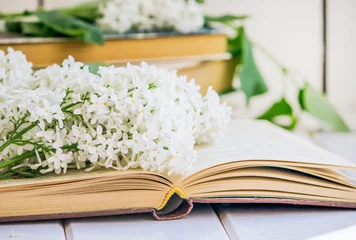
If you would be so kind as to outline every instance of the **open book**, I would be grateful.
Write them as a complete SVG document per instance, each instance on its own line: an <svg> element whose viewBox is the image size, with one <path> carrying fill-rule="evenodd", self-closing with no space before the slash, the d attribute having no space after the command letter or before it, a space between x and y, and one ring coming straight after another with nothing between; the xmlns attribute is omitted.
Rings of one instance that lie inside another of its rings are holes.
<svg viewBox="0 0 356 240"><path fill-rule="evenodd" d="M34 179L0 180L0 222L27 220L109 215L145 212L152 212L157 219L172 219L182 217L190 212L194 203L275 203L313 205L350 208L356 208L356 183L355 179L356 165L294 136L290 133L263 121L235 120L230 123L225 135L211 144L197 147L198 159L195 165L183 176L167 176L142 170L114 171L105 170L88 173L73 171L61 176L45 176Z"/></svg>

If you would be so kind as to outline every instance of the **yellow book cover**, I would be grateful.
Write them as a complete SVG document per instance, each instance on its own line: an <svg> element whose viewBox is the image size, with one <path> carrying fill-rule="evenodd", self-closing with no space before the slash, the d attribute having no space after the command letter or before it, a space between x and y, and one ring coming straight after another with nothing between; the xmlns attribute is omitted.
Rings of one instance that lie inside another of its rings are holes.
<svg viewBox="0 0 356 240"><path fill-rule="evenodd" d="M70 54L78 61L85 62L93 62L128 61L169 57L177 57L218 54L226 52L227 46L225 35L214 30L203 30L197 33L189 34L157 33L125 34L117 35L105 35L105 44L101 46L87 43L77 40L61 38L42 38L24 37L7 33L0 33L0 50L7 50L8 47L13 47L27 55L27 59L33 63L35 67L42 67L56 63L58 64Z"/></svg>

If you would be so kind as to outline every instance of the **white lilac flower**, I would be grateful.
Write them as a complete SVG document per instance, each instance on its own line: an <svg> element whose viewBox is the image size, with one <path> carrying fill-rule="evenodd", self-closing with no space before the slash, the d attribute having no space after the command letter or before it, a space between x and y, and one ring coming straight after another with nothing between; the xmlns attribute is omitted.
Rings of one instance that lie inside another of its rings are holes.
<svg viewBox="0 0 356 240"><path fill-rule="evenodd" d="M52 156L47 159L47 161L49 164L50 165L54 165L49 167L52 168L54 168L56 173L60 173L63 168L64 174L67 170L67 166L72 160L72 152L70 152L66 154L63 153L61 148L57 148L55 152Z"/></svg>
<svg viewBox="0 0 356 240"><path fill-rule="evenodd" d="M2 51L0 51L0 81L3 85L16 88L30 88L34 81L32 74L33 70L32 69L32 63L27 61L26 57L23 53L19 51L15 51L11 48L8 49L8 54L6 54ZM19 77L23 80L18 81Z"/></svg>
<svg viewBox="0 0 356 240"><path fill-rule="evenodd" d="M130 31L145 31L168 30L173 30L179 32L185 33L197 31L203 26L204 22L203 14L199 6L195 0L124 0L110 0L102 3L100 7L100 12L102 16L98 21L98 23L104 30L122 33Z"/></svg>
<svg viewBox="0 0 356 240"><path fill-rule="evenodd" d="M0 81L0 163L20 155L25 157L16 166L7 166L0 169L0 173L21 168L28 168L44 173L50 172L65 173L69 167L90 170L100 168L109 168L120 170L135 168L172 174L181 174L192 166L196 158L195 144L210 141L225 128L230 117L230 108L219 102L219 96L210 88L205 96L199 93L199 88L193 81L187 82L187 77L179 77L176 72L157 68L143 63L139 66L128 65L124 67L101 67L97 75L90 73L87 67L70 57L64 61L62 65L53 65L33 73L22 53L9 50L8 55L0 51L0 68L5 70L5 76L2 72L3 81Z"/></svg>

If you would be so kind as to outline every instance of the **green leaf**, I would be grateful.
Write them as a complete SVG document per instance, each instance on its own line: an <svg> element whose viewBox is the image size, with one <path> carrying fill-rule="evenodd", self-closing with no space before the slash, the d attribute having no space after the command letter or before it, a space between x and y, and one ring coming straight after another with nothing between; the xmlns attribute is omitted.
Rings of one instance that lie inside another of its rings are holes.
<svg viewBox="0 0 356 240"><path fill-rule="evenodd" d="M285 98L282 98L280 101L276 102L261 115L256 119L262 119L267 120L277 125L286 129L290 130L294 129L297 123L297 119L294 117L292 108ZM278 123L278 117L282 117L280 116L286 116L290 118L290 124L286 125Z"/></svg>
<svg viewBox="0 0 356 240"><path fill-rule="evenodd" d="M0 19L3 20L8 21L6 20L11 20L15 19L19 17L23 17L28 16L32 14L30 11L25 10L25 11L18 13L5 13L7 14L0 12Z"/></svg>
<svg viewBox="0 0 356 240"><path fill-rule="evenodd" d="M225 23L234 21L239 20L244 20L249 17L245 15L238 16L236 15L232 15L226 14L228 15L214 16L205 16L205 22L218 22Z"/></svg>
<svg viewBox="0 0 356 240"><path fill-rule="evenodd" d="M309 85L307 85L302 89L300 89L298 99L299 97L299 103L302 109L317 118L331 125L335 131L345 132L349 132L350 130L348 126L337 112L334 107L330 104L324 94L316 90Z"/></svg>
<svg viewBox="0 0 356 240"><path fill-rule="evenodd" d="M0 175L0 180L10 179L14 177L16 174L15 172L5 172L7 173L2 173L4 174Z"/></svg>
<svg viewBox="0 0 356 240"><path fill-rule="evenodd" d="M243 41L242 56L242 69L240 75L241 84L241 88L245 94L248 102L251 97L255 96L260 95L267 92L268 90L267 86L262 76L259 71L254 59L251 43L246 34L242 30L241 35Z"/></svg>
<svg viewBox="0 0 356 240"><path fill-rule="evenodd" d="M6 29L8 32L17 33L22 33L21 28L21 23L16 21L5 21L5 25Z"/></svg>
<svg viewBox="0 0 356 240"><path fill-rule="evenodd" d="M299 90L298 97L298 101L300 106L302 110L306 110L306 106L304 104L304 95L305 89L303 88Z"/></svg>
<svg viewBox="0 0 356 240"><path fill-rule="evenodd" d="M88 2L75 6L68 8L59 9L60 12L67 14L72 16L87 21L85 22L95 23L95 20L99 17L100 17L99 7L100 1L95 1L97 2L91 1L93 2Z"/></svg>
<svg viewBox="0 0 356 240"><path fill-rule="evenodd" d="M39 22L21 22L21 33L25 35L32 36L33 36L52 37L56 35L56 32Z"/></svg>
<svg viewBox="0 0 356 240"><path fill-rule="evenodd" d="M238 27L234 30L236 31L236 36L233 38L229 38L228 41L228 50L234 57L237 56L241 56L242 53L243 43L244 28L242 27Z"/></svg>
<svg viewBox="0 0 356 240"><path fill-rule="evenodd" d="M108 66L108 64L104 63L90 63L85 65L88 65L89 69L90 72L94 74L97 74L98 71L100 66Z"/></svg>
<svg viewBox="0 0 356 240"><path fill-rule="evenodd" d="M66 36L80 38L87 42L91 43L95 43L101 45L104 43L103 35L100 29L94 25L66 14L59 11L50 11L46 12L35 12L34 15L38 17L41 23L57 32Z"/></svg>

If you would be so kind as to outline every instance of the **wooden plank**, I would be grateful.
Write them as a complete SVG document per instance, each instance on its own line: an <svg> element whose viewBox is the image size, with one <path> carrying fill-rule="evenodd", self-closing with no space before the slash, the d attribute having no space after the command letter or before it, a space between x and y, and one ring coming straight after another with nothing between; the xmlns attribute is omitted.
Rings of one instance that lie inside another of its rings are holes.
<svg viewBox="0 0 356 240"><path fill-rule="evenodd" d="M333 240L337 239L348 240L354 240L356 235L356 225L352 225L352 226L347 227L340 230L335 231L330 233L324 234L307 240Z"/></svg>
<svg viewBox="0 0 356 240"><path fill-rule="evenodd" d="M205 0L204 12L210 15L229 14L238 14L248 15L250 18L245 21L246 31L252 41L261 45L271 53L284 65L294 69L298 69L308 80L316 88L320 89L322 76L322 16L321 5L322 1L314 1L304 0L294 1L272 0L267 1L255 0ZM252 99L249 110L258 115L269 106L274 101L281 96L283 86L289 80L284 78L278 66L260 51L256 49L254 52L257 65L258 65L269 86L269 94L262 97ZM296 92L293 85L287 92L287 96L295 98ZM245 99L234 100L241 105Z"/></svg>
<svg viewBox="0 0 356 240"><path fill-rule="evenodd" d="M298 132L294 134L296 135L294 136L296 136L305 141L312 142L313 142L313 137L312 139L311 135L306 132Z"/></svg>
<svg viewBox="0 0 356 240"><path fill-rule="evenodd" d="M352 0L344 0L340 1L334 0L327 0L327 17L328 15L327 24L328 54L327 76L328 82L328 98L336 105L337 109L342 108L341 113L345 113L346 121L351 115L356 116L354 112L356 100L354 78L356 74L356 69L353 63L355 61L356 51L354 45L356 41L356 29L354 24L356 20L356 16L355 12L356 6L356 1ZM356 127L355 122L350 121L351 126Z"/></svg>
<svg viewBox="0 0 356 240"><path fill-rule="evenodd" d="M22 12L25 10L35 10L37 7L37 0L25 0L27 1L21 0L12 0L10 1L6 0L2 0L0 3L1 8L0 12L6 12L4 13L11 12Z"/></svg>
<svg viewBox="0 0 356 240"><path fill-rule="evenodd" d="M319 133L314 136L314 139L317 144L321 146L339 156L350 161L352 161L356 163L356 134L350 133Z"/></svg>
<svg viewBox="0 0 356 240"><path fill-rule="evenodd" d="M150 239L154 240L167 239L189 240L190 239L228 239L228 238L218 218L212 208L208 205L196 205L191 213L184 218L170 221L156 221L148 214L142 214L108 217L92 218L69 220L64 223L67 239L68 240L90 240L103 239L107 240L128 239Z"/></svg>
<svg viewBox="0 0 356 240"><path fill-rule="evenodd" d="M354 25L356 18L355 10L356 6L356 1L352 0L345 0L341 1L331 0L327 0L327 29L328 51L327 59L328 64L327 69L328 93L328 97L334 105L351 129L356 130L356 112L353 110L356 109L356 100L354 78L356 72L356 68L352 65L355 59L356 51L354 44L356 40L356 29Z"/></svg>
<svg viewBox="0 0 356 240"><path fill-rule="evenodd" d="M49 240L47 239L56 240L66 240L65 235L62 223L61 221L40 221L36 222L28 222L10 223L0 224L0 240L16 239L31 240L33 239L38 240Z"/></svg>
<svg viewBox="0 0 356 240"><path fill-rule="evenodd" d="M59 8L72 7L72 6L81 4L89 2L86 0L63 0L59 1L53 0L45 0L44 3L46 9L54 9Z"/></svg>
<svg viewBox="0 0 356 240"><path fill-rule="evenodd" d="M287 239L292 240L312 238L318 239L319 235L326 236L330 233L350 226L356 224L356 211L325 208L317 208L302 206L261 205L246 204L244 205L218 205L217 210L218 214L228 234L231 239L248 240L272 239L277 240ZM306 134L299 133L295 134L305 140L312 140L316 143L345 158L349 159L355 156L356 139L354 134L318 134L311 138Z"/></svg>
<svg viewBox="0 0 356 240"><path fill-rule="evenodd" d="M252 204L242 204L238 205L222 206L218 208L218 213L223 224L231 240L263 240L267 239L280 240L296 240L305 239L313 237L347 227L356 223L356 211L324 208L316 208L300 206L263 205Z"/></svg>

